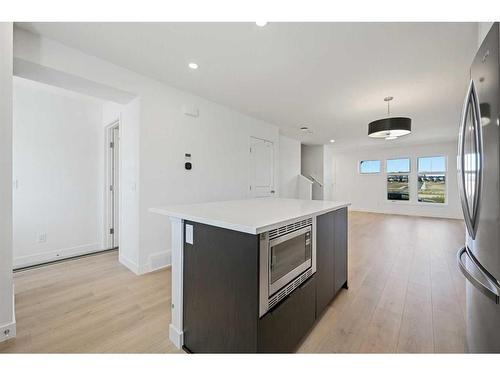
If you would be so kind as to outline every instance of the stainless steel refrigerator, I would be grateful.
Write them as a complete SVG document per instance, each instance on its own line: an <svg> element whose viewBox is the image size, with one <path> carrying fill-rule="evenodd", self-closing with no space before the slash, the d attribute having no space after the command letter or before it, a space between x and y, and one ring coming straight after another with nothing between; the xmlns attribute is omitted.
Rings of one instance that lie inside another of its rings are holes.
<svg viewBox="0 0 500 375"><path fill-rule="evenodd" d="M500 39L499 24L495 23L487 35L474 60L470 70L470 84L464 103L459 133L458 155L457 159L459 188L462 207L467 230L465 245L457 254L458 265L468 281L466 287L466 321L467 343L470 352L491 352L500 353L500 194L499 186L500 174L500 134L499 130L500 92Z"/></svg>

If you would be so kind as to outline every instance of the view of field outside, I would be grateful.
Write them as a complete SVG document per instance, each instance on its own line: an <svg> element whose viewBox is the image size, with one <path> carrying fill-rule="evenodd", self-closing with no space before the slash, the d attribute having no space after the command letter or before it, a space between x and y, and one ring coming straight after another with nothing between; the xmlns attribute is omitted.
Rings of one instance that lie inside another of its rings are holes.
<svg viewBox="0 0 500 375"><path fill-rule="evenodd" d="M389 200L410 201L409 178L408 174L394 174L397 173L410 173L410 158L402 158L400 159L388 159L386 162L386 169L387 173L395 173L393 174L387 174L387 199Z"/></svg>
<svg viewBox="0 0 500 375"><path fill-rule="evenodd" d="M420 157L418 160L418 188L417 193L419 202L438 203L445 203L446 187L446 162L445 157Z"/></svg>
<svg viewBox="0 0 500 375"><path fill-rule="evenodd" d="M387 200L397 200L408 201L410 196L409 189L409 179L408 175L387 175Z"/></svg>
<svg viewBox="0 0 500 375"><path fill-rule="evenodd" d="M436 203L445 203L446 197L446 158L443 156L436 156L432 157L417 157L417 198L419 202ZM387 186L387 199L397 201L410 201L410 184L411 158L400 158L398 159L386 159ZM360 160L359 171L362 174L381 173L381 164L380 160Z"/></svg>
<svg viewBox="0 0 500 375"><path fill-rule="evenodd" d="M439 174L428 175L424 174L420 175L419 173L418 180L418 202L441 203L445 203L445 196L446 188L445 175L443 174L437 175Z"/></svg>

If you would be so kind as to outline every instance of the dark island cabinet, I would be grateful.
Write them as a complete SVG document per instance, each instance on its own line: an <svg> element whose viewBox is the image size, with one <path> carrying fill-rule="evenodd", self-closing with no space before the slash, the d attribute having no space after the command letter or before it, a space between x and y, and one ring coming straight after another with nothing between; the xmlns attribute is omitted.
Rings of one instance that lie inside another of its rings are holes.
<svg viewBox="0 0 500 375"><path fill-rule="evenodd" d="M347 287L347 209L343 208L317 217L316 239L317 261L317 272L264 316L259 318L259 236L189 221L184 222L185 239L187 225L192 226L192 241L184 243L183 278L183 315L184 349L189 352L198 353L266 353L293 352L306 334L313 326L316 319L330 302L341 287Z"/></svg>
<svg viewBox="0 0 500 375"><path fill-rule="evenodd" d="M235 353L256 352L258 328L258 236L203 224L186 221L184 226L193 225L193 244L184 243L183 309L184 343L186 350L195 353Z"/></svg>
<svg viewBox="0 0 500 375"><path fill-rule="evenodd" d="M347 288L347 208L343 208L317 217L317 224L316 255L317 259L316 284L316 312L318 318L324 310L342 287Z"/></svg>
<svg viewBox="0 0 500 375"><path fill-rule="evenodd" d="M293 352L301 340L314 324L315 320L315 303L316 287L314 276L310 278L270 312L262 317L259 322L258 352L263 353L286 353Z"/></svg>

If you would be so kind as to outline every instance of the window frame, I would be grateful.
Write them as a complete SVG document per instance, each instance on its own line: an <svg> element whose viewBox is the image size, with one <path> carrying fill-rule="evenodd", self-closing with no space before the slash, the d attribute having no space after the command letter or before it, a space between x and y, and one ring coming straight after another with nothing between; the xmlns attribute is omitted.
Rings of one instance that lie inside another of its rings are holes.
<svg viewBox="0 0 500 375"><path fill-rule="evenodd" d="M382 164L382 160L380 159L364 159L362 160L358 160L358 174L364 176L376 175L380 175L382 172L383 167ZM380 167L378 172L371 172L365 173L361 172L361 163L368 161L377 161L380 163Z"/></svg>
<svg viewBox="0 0 500 375"><path fill-rule="evenodd" d="M416 181L417 185L416 194L416 203L419 205L427 205L440 207L448 205L448 186L449 188L448 179L448 170L449 168L447 155L431 155L429 156L417 156L416 161ZM423 202L419 201L418 196L419 189L418 186L418 178L421 173L443 173L445 177L445 194L443 203L431 202ZM445 171L435 172L429 172L431 171L423 172L419 172L419 159L424 158L434 158L436 157L440 157L444 158L445 166Z"/></svg>
<svg viewBox="0 0 500 375"><path fill-rule="evenodd" d="M395 158L390 158L386 159L386 164L385 168L386 174L397 174L411 174L412 170L412 158L410 157L393 157ZM408 159L409 161L409 170L406 172L389 172L388 169L388 164L387 166L388 161L395 160L401 160L403 159Z"/></svg>
<svg viewBox="0 0 500 375"><path fill-rule="evenodd" d="M412 204L412 196L411 191L412 193L411 183L412 177L411 179L412 173L412 157L408 156L403 156L399 157L393 157L385 159L385 201L394 204ZM406 175L408 179L408 200L396 200L388 198L388 175L394 175L398 176L402 175ZM409 168L407 172L388 172L388 161L393 160L399 160L402 159L408 159Z"/></svg>

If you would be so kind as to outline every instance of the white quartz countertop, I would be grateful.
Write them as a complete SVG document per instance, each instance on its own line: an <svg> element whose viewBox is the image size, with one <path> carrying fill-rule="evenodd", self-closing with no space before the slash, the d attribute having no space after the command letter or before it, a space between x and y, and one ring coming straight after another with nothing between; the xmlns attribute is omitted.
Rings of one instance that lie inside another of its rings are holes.
<svg viewBox="0 0 500 375"><path fill-rule="evenodd" d="M258 234L307 217L316 216L351 205L350 203L329 201L270 198L256 198L252 199L239 200L167 206L150 208L150 212L172 217L252 234Z"/></svg>

